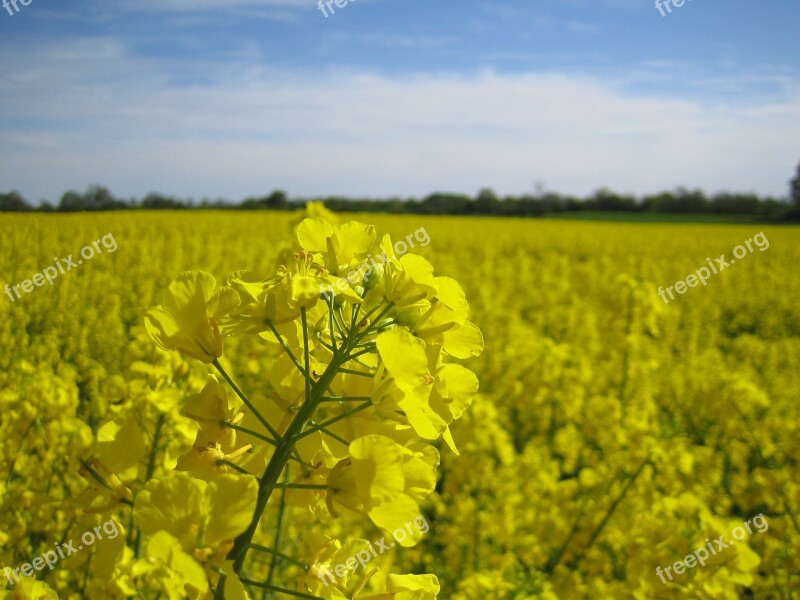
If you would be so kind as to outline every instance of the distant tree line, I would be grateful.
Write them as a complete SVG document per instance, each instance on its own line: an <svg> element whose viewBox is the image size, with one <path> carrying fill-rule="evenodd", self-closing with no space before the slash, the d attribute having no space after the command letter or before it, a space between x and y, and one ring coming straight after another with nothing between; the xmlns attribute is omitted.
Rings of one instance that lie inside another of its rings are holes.
<svg viewBox="0 0 800 600"><path fill-rule="evenodd" d="M436 192L422 199L356 199L344 197L330 197L322 199L327 207L337 212L372 212L438 215L483 215L539 217L561 213L592 211L636 213L739 215L766 220L787 220L800 221L800 164L796 175L790 182L789 199L763 198L753 194L723 193L707 196L703 191L680 188L638 198L630 195L620 195L604 187L585 199L541 190L534 194L499 197L490 189L483 189L474 198L468 195ZM83 193L67 191L56 206L43 202L34 208L17 192L0 193L0 212L73 212L88 211L182 209L294 210L302 206L307 199L289 199L284 191L277 190L266 196L246 198L237 204L221 200L206 200L196 203L152 192L140 200L115 198L107 188L95 184Z"/></svg>

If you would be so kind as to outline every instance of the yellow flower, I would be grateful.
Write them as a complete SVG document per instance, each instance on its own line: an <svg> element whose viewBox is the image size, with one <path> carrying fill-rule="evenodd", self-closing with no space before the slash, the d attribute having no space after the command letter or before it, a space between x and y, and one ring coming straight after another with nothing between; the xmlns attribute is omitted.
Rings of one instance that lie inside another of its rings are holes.
<svg viewBox="0 0 800 600"><path fill-rule="evenodd" d="M277 276L261 281L256 279L252 274L241 272L232 275L228 280L228 284L239 293L241 303L222 324L225 334L257 333L266 339L277 342L272 331L273 326L283 336L289 339L290 343L296 344L298 339L302 339L299 321L301 310L314 311L327 280L320 266L313 264L313 255L302 252L293 255L294 271L290 270L283 266L279 267Z"/></svg>
<svg viewBox="0 0 800 600"><path fill-rule="evenodd" d="M339 226L335 226L319 217L314 219L306 219L297 227L297 237L300 244L307 252L320 253L324 256L324 265L331 275L345 275L364 260L376 239L376 232L373 226L351 221Z"/></svg>
<svg viewBox="0 0 800 600"><path fill-rule="evenodd" d="M405 575L389 574L387 580L387 592L374 594L357 595L354 600L436 600L440 587L437 577L431 574L419 575Z"/></svg>
<svg viewBox="0 0 800 600"><path fill-rule="evenodd" d="M435 298L431 303L425 302L416 311L400 316L401 322L407 322L413 333L427 342L442 345L445 352L455 358L462 359L479 356L483 350L484 344L482 335L477 326L467 320L469 309L463 289L456 281L448 277L437 277L435 280L437 289Z"/></svg>
<svg viewBox="0 0 800 600"><path fill-rule="evenodd" d="M389 531L394 531L405 526L419 516L419 503L435 489L436 481L432 467L417 453L398 444L388 437L377 435L367 435L352 442L349 447L350 458L340 461L331 471L328 477L328 484L332 490L328 492L326 500L332 513L336 514L336 506L367 515L378 526ZM421 532L412 529L408 536L397 540L402 546L413 546L421 538Z"/></svg>
<svg viewBox="0 0 800 600"><path fill-rule="evenodd" d="M238 399L230 400L226 387L214 380L210 380L199 393L191 395L181 410L180 414L198 423L203 434L203 440L207 442L216 442L231 430L221 425L222 421L233 422L242 404Z"/></svg>
<svg viewBox="0 0 800 600"><path fill-rule="evenodd" d="M429 365L424 342L403 329L393 329L379 335L375 343L381 360L372 396L383 411L394 412L394 405L403 412L408 422L419 436L431 440L438 438L448 424L428 405L434 379L429 370Z"/></svg>
<svg viewBox="0 0 800 600"><path fill-rule="evenodd" d="M204 569L189 553L185 552L180 543L176 538L165 531L161 530L153 534L148 541L146 549L146 556L152 561L161 563L171 571L168 575L178 580L181 589L186 592L194 591L190 597L196 597L196 593L206 594L209 589L208 581ZM162 581L167 578L161 576Z"/></svg>
<svg viewBox="0 0 800 600"><path fill-rule="evenodd" d="M226 287L216 288L216 282L213 276L203 271L186 271L170 284L168 293L163 306L155 307L148 310L145 316L146 330L159 347L166 350L176 350L186 356L208 364L222 355L222 342L219 327L219 321L239 305L239 296L232 288Z"/></svg>
<svg viewBox="0 0 800 600"><path fill-rule="evenodd" d="M13 591L0 591L0 600L58 600L58 596L46 583L39 581L32 577L24 577L20 577Z"/></svg>
<svg viewBox="0 0 800 600"><path fill-rule="evenodd" d="M134 521L144 534L151 536L161 531L167 532L179 541L185 550L210 549L215 556L224 556L233 541L249 524L254 511L257 492L257 483L254 477L231 474L223 475L208 483L193 478L183 473L175 473L166 478L151 480L135 499Z"/></svg>
<svg viewBox="0 0 800 600"><path fill-rule="evenodd" d="M433 274L434 269L430 262L421 256L414 254L405 254L398 259L395 255L390 236L385 234L381 243L380 248L385 254L387 260L384 270L384 296L400 309L419 305L422 301L432 299L438 291L437 282Z"/></svg>

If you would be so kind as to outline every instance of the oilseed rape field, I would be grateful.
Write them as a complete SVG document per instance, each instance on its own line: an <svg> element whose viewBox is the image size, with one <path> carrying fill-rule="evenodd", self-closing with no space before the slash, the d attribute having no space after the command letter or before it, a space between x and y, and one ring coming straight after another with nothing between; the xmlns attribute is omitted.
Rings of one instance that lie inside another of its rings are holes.
<svg viewBox="0 0 800 600"><path fill-rule="evenodd" d="M55 215L0 215L0 458L0 599L257 599L324 598L329 600L724 599L800 598L800 230L783 226L580 222L511 219L334 214L314 203L298 212L177 211Z"/></svg>

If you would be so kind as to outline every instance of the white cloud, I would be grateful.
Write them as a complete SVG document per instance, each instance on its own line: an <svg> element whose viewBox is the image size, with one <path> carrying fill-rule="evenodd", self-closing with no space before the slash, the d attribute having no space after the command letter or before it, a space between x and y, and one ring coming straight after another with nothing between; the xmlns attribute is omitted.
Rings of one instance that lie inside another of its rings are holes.
<svg viewBox="0 0 800 600"><path fill-rule="evenodd" d="M167 65L131 56L113 39L97 39L19 54L18 62L0 72L0 113L13 125L0 127L0 142L7 158L0 163L2 189L16 188L33 201L96 182L109 185L114 193L126 197L156 189L176 196L239 198L281 187L293 194L420 195L436 190L473 192L486 185L504 194L531 191L538 180L554 191L584 194L605 184L619 191L641 193L685 185L715 191L721 189L781 194L798 158L796 141L800 136L800 85L787 79L769 101L724 104L678 97L634 95L612 81L548 73L504 74L488 71L460 77L444 73L396 77L347 71L288 73L268 69L244 59L224 67L194 65L211 84L178 87L170 82Z"/></svg>
<svg viewBox="0 0 800 600"><path fill-rule="evenodd" d="M187 12L217 10L225 10L235 8L245 8L306 7L311 6L308 0L139 0L133 3L126 0L102 0L102 5L106 7L112 7L116 9L131 11L164 11Z"/></svg>

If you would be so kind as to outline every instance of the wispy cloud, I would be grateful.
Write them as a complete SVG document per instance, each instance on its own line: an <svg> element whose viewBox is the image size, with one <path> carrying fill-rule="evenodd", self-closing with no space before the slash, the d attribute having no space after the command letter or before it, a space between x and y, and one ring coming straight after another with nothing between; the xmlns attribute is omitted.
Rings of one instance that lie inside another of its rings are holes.
<svg viewBox="0 0 800 600"><path fill-rule="evenodd" d="M769 103L732 102L722 107L684 98L630 94L612 81L589 77L538 73L504 74L488 71L464 75L441 73L392 76L342 70L291 72L252 64L194 65L205 72L208 83L176 87L162 62L129 56L121 42L108 38L61 44L57 54L46 49L22 56L15 75L0 79L0 111L17 126L0 128L0 142L14 160L0 163L0 178L34 197L56 198L67 186L81 188L92 182L108 183L121 196L140 195L153 188L180 195L239 197L280 186L295 194L423 194L438 188L470 192L487 185L505 193L530 191L534 181L543 180L551 189L582 194L602 185L640 193L682 184L715 190L724 188L781 193L800 135L800 86L791 81Z"/></svg>
<svg viewBox="0 0 800 600"><path fill-rule="evenodd" d="M662 19L652 5L636 0L459 0L458 4L426 0L358 0L357 7L325 20L313 0L75 0L69 5L35 2L17 16L0 19L0 50L10 59L0 62L0 143L9 158L0 162L0 189L16 187L33 200L99 181L125 197L155 189L178 195L241 197L280 185L295 194L425 194L436 188L470 192L488 184L502 193L528 191L536 180L555 190L583 194L601 186L640 193L681 185L781 194L797 159L796 139L800 138L800 65L793 26L800 17L800 4L788 3L759 4L757 21L741 7L722 11L697 1L677 18Z"/></svg>
<svg viewBox="0 0 800 600"><path fill-rule="evenodd" d="M128 11L190 12L226 10L231 9L250 9L284 7L306 8L310 5L308 0L139 0L135 2L130 2L126 0L102 0L102 6Z"/></svg>

